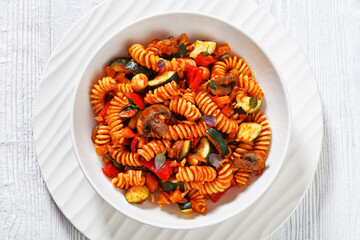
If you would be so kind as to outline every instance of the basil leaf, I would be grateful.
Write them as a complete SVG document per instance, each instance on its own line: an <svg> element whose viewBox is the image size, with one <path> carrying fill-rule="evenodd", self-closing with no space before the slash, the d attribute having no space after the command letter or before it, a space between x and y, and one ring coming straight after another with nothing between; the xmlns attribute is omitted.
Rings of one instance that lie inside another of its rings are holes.
<svg viewBox="0 0 360 240"><path fill-rule="evenodd" d="M131 98L128 98L129 104L135 105L134 104L134 103Z"/></svg>
<svg viewBox="0 0 360 240"><path fill-rule="evenodd" d="M154 161L155 162L155 166L157 170L161 168L164 164L166 160L166 157L164 153L159 153L161 154L157 154Z"/></svg>
<svg viewBox="0 0 360 240"><path fill-rule="evenodd" d="M215 81L214 80L210 80L209 83L209 87L213 89L213 90L217 90L217 85Z"/></svg>
<svg viewBox="0 0 360 240"><path fill-rule="evenodd" d="M214 167L218 167L221 163L222 161L222 157L221 159L220 155L213 153L212 152L209 156L209 160L212 166L213 165Z"/></svg>
<svg viewBox="0 0 360 240"><path fill-rule="evenodd" d="M254 96L252 96L249 101L250 105L251 110L252 109L256 108L256 107L258 103L258 101L256 97Z"/></svg>

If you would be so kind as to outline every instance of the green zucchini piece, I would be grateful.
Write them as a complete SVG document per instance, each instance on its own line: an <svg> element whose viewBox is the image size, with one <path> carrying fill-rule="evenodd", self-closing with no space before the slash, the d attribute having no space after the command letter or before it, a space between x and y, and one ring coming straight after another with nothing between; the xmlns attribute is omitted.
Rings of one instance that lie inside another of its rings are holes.
<svg viewBox="0 0 360 240"><path fill-rule="evenodd" d="M170 81L175 81L177 84L180 80L180 78L177 72L175 71L167 71L162 73L161 73L158 75L153 79L148 82L148 88L151 90L153 90L166 84L172 82Z"/></svg>
<svg viewBox="0 0 360 240"><path fill-rule="evenodd" d="M208 157L211 152L211 146L209 140L205 136L201 138L197 147L196 151L202 155L207 161L208 159Z"/></svg>
<svg viewBox="0 0 360 240"><path fill-rule="evenodd" d="M125 194L125 196L126 200L130 203L141 203L147 199L149 197L150 193L150 192L147 186L145 185L134 185L129 188Z"/></svg>
<svg viewBox="0 0 360 240"><path fill-rule="evenodd" d="M133 59L129 57L118 57L120 58L115 59L110 62L109 66L112 67L119 65L125 66L127 64Z"/></svg>
<svg viewBox="0 0 360 240"><path fill-rule="evenodd" d="M257 103L255 107L253 108L251 108L250 101L251 97L244 97L241 101L241 105L240 109L244 111L246 113L250 114L258 111L262 105L262 101L257 99Z"/></svg>
<svg viewBox="0 0 360 240"><path fill-rule="evenodd" d="M178 50L178 53L174 55L176 56L173 57L180 58L186 55L187 53L188 52L184 43L182 43L177 46Z"/></svg>
<svg viewBox="0 0 360 240"><path fill-rule="evenodd" d="M223 157L229 154L229 151L228 146L221 134L216 128L212 127L205 131L208 138L213 144L217 150Z"/></svg>
<svg viewBox="0 0 360 240"><path fill-rule="evenodd" d="M160 180L159 181L159 185L163 190L167 192L174 191L176 190L179 185L179 189L182 193L183 192L185 191L184 184L183 182L177 182L174 180L173 182L167 181L168 182L164 182Z"/></svg>
<svg viewBox="0 0 360 240"><path fill-rule="evenodd" d="M183 144L183 146L179 156L179 159L180 161L187 156L191 149L191 147L192 145L190 140L185 140Z"/></svg>
<svg viewBox="0 0 360 240"><path fill-rule="evenodd" d="M153 78L156 74L157 73L153 71L142 66L136 62L132 61L130 61L125 65L125 69L129 70L137 74L141 73L145 74L148 78Z"/></svg>
<svg viewBox="0 0 360 240"><path fill-rule="evenodd" d="M217 43L214 41L202 41L196 40L195 44L194 45L194 50L190 53L190 57L195 59L199 53L200 54L202 52L206 52L210 55L215 51Z"/></svg>
<svg viewBox="0 0 360 240"><path fill-rule="evenodd" d="M188 201L188 202L184 204L178 203L178 205L181 211L184 213L189 214L187 213L192 213L192 206L190 201Z"/></svg>
<svg viewBox="0 0 360 240"><path fill-rule="evenodd" d="M237 135L237 141L250 142L257 138L261 132L262 130L262 125L257 123L241 123Z"/></svg>

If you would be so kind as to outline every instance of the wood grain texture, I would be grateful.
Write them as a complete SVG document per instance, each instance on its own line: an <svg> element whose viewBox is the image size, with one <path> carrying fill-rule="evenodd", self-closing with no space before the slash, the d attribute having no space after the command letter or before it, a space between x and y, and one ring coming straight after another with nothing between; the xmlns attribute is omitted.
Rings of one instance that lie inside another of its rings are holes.
<svg viewBox="0 0 360 240"><path fill-rule="evenodd" d="M268 11L283 24L299 44L315 73L323 105L325 127L323 149L315 179L304 199L294 213L273 235L270 239L360 239L360 173L360 137L360 129L356 121L360 116L360 109L355 102L360 91L360 2L356 0L253 0ZM102 0L2 0L0 6L0 75L0 119L4 126L0 130L0 239L86 239L83 235L72 226L53 202L42 179L34 151L32 125L33 107L41 74L53 50L73 24Z"/></svg>

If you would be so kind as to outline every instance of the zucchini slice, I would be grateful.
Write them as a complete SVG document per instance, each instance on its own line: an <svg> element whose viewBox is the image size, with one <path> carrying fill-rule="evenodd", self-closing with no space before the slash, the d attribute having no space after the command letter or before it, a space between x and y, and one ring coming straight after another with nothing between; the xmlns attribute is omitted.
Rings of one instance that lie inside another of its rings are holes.
<svg viewBox="0 0 360 240"><path fill-rule="evenodd" d="M118 58L117 58L111 61L109 65L111 67L113 67L119 65L125 66L127 64L133 59L129 57L120 57Z"/></svg>
<svg viewBox="0 0 360 240"><path fill-rule="evenodd" d="M223 157L229 154L229 151L227 143L226 143L221 134L216 128L212 127L205 131L208 138L213 144L217 150Z"/></svg>
<svg viewBox="0 0 360 240"><path fill-rule="evenodd" d="M251 108L250 105L250 101L251 97L244 97L241 102L241 106L240 109L246 113L250 114L258 111L262 105L262 101L257 99L257 104L255 108Z"/></svg>
<svg viewBox="0 0 360 240"><path fill-rule="evenodd" d="M115 59L110 62L109 66L117 72L129 72L129 70L125 70L124 66L132 60L132 58L128 57L121 57L116 59Z"/></svg>
<svg viewBox="0 0 360 240"><path fill-rule="evenodd" d="M140 204L148 198L150 194L150 192L147 186L145 185L134 185L129 188L125 194L125 196L126 200L130 203L136 203Z"/></svg>
<svg viewBox="0 0 360 240"><path fill-rule="evenodd" d="M160 180L159 181L159 186L166 192L175 191L179 186L179 190L182 192L186 191L185 190L184 187L184 183L182 182L177 182L176 179L172 181L170 181L164 182Z"/></svg>
<svg viewBox="0 0 360 240"><path fill-rule="evenodd" d="M192 145L190 140L185 140L183 144L182 150L181 151L179 155L179 161L180 161L187 156L190 151L191 147L191 145Z"/></svg>
<svg viewBox="0 0 360 240"><path fill-rule="evenodd" d="M177 72L175 71L167 71L158 75L153 79L148 82L148 88L151 90L155 89L164 85L172 81L175 81L177 84L180 80L180 78Z"/></svg>
<svg viewBox="0 0 360 240"><path fill-rule="evenodd" d="M199 53L200 54L202 52L207 52L210 56L215 51L217 43L214 41L202 41L196 40L195 44L194 45L194 50L190 53L190 57L195 59Z"/></svg>
<svg viewBox="0 0 360 240"><path fill-rule="evenodd" d="M202 137L200 140L198 145L196 151L202 155L207 161L208 159L208 157L211 152L211 146L209 140L208 141L207 137Z"/></svg>
<svg viewBox="0 0 360 240"><path fill-rule="evenodd" d="M261 132L262 130L262 125L257 123L241 123L237 135L236 139L237 141L250 142L257 138Z"/></svg>
<svg viewBox="0 0 360 240"><path fill-rule="evenodd" d="M127 63L124 68L133 72L134 73L138 74L141 73L145 74L148 78L150 78L154 77L156 73L153 71L142 66L136 62L132 61L131 61Z"/></svg>
<svg viewBox="0 0 360 240"><path fill-rule="evenodd" d="M184 204L178 203L178 205L181 211L184 213L188 214L193 212L191 203L189 200L188 202Z"/></svg>

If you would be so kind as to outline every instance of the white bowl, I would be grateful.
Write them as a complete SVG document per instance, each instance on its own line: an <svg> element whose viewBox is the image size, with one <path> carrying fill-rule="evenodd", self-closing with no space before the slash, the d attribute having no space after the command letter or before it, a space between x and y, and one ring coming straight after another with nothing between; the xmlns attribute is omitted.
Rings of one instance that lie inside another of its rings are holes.
<svg viewBox="0 0 360 240"><path fill-rule="evenodd" d="M101 46L95 46L99 49L93 54L89 54L89 60L77 86L73 106L71 127L73 144L79 164L86 178L101 197L117 210L138 221L158 227L174 229L186 229L202 227L217 223L243 211L257 200L266 190L274 180L282 165L286 154L290 137L291 123L291 114L288 95L283 81L274 63L264 52L261 47L239 29L226 22L204 14L176 12L156 15L139 20L123 28L120 32L116 33ZM204 214L194 214L187 215L180 212L176 204L172 204L159 209L156 203L151 204L148 200L143 205L129 204L124 197L124 190L119 190L115 188L101 170L103 166L102 159L96 155L93 144L90 138L93 127L96 123L89 96L90 90L94 83L105 75L104 68L112 59L121 56L128 56L127 47L134 43L148 44L154 38L162 39L171 36L179 36L185 32L192 42L197 39L213 40L223 43L227 43L232 47L232 52L244 58L250 66L265 94L265 100L262 108L267 115L272 131L272 139L271 148L266 162L267 168L263 175L259 178L244 191L240 193L239 189L234 187L228 190L216 204L208 201L208 211Z"/></svg>

